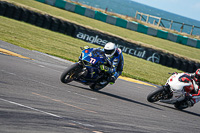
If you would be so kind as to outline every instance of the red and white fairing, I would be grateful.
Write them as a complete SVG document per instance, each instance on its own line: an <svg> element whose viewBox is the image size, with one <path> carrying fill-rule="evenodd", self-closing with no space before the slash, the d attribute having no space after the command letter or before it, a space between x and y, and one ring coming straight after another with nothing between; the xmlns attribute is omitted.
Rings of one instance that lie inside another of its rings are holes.
<svg viewBox="0 0 200 133"><path fill-rule="evenodd" d="M169 85L171 90L173 93L173 95L171 99L165 100L161 100L161 102L170 103L174 103L178 101L181 101L185 99L185 93L192 91L194 89L193 85L193 81L189 79L183 79L181 82L180 78L186 73L177 73L179 74L174 74L168 78L168 79L166 83L167 84ZM186 80L186 82L183 81Z"/></svg>

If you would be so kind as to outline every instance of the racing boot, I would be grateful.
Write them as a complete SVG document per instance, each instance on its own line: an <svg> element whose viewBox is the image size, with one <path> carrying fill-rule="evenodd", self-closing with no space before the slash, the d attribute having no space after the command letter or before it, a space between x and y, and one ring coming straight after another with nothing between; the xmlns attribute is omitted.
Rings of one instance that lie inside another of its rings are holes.
<svg viewBox="0 0 200 133"><path fill-rule="evenodd" d="M109 81L109 85L110 83L111 85L115 83L116 78L113 76L111 76Z"/></svg>

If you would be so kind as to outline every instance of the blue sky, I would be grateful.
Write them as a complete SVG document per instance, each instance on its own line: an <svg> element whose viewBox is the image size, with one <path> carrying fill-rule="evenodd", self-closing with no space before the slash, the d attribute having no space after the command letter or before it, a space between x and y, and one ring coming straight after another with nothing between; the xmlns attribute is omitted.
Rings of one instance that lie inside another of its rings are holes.
<svg viewBox="0 0 200 133"><path fill-rule="evenodd" d="M200 21L200 0L131 0L133 1L144 4L150 6L167 11L173 13L183 16L188 17L193 19L198 20Z"/></svg>

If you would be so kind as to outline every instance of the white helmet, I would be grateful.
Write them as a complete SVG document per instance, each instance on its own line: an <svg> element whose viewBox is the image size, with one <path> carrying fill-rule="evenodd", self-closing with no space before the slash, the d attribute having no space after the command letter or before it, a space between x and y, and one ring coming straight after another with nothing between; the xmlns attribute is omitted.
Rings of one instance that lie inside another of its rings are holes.
<svg viewBox="0 0 200 133"><path fill-rule="evenodd" d="M106 57L111 57L115 54L116 50L116 47L114 43L110 42L108 42L104 47L104 49Z"/></svg>

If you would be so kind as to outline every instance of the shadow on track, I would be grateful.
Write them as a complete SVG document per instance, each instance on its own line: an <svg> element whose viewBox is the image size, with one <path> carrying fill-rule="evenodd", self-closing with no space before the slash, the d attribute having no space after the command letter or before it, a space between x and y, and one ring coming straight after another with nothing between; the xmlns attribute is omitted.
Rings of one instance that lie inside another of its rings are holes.
<svg viewBox="0 0 200 133"><path fill-rule="evenodd" d="M152 108L159 110L163 110L161 109L150 105L140 102L130 99L123 97L113 94L105 92L99 91L94 91L88 88L83 87L70 84L68 84L68 85L79 88L90 91L94 92L108 96L118 99L130 102L141 105Z"/></svg>
<svg viewBox="0 0 200 133"><path fill-rule="evenodd" d="M199 114L185 110L179 110L174 107L167 106L167 105L168 104L164 105L157 103L152 103L163 107L164 107L178 111L192 115L200 117L200 114Z"/></svg>

